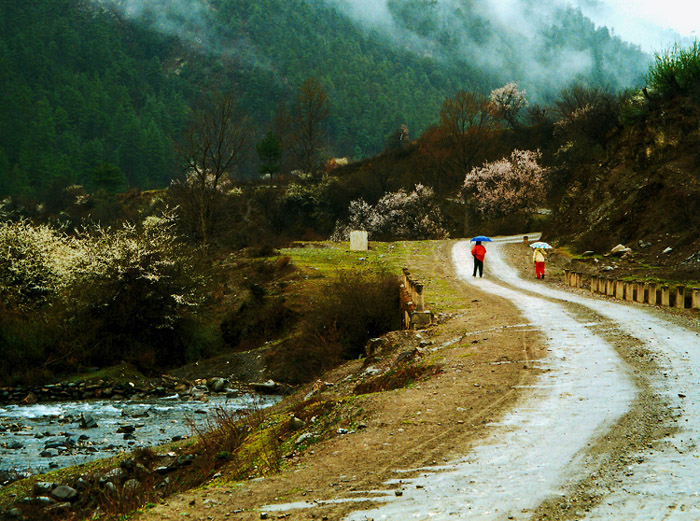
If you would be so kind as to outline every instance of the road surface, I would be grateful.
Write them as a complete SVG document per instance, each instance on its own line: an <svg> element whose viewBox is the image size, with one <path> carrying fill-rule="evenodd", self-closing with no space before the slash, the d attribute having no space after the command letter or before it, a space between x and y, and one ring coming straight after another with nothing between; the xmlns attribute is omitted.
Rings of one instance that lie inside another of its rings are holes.
<svg viewBox="0 0 700 521"><path fill-rule="evenodd" d="M512 301L528 321L546 334L550 355L542 363L545 371L526 396L503 420L491 426L489 438L463 458L438 467L427 468L416 478L401 480L405 491L401 496L385 496L379 508L351 513L349 521L375 520L529 519L648 520L700 519L700 451L696 445L700 435L700 392L697 385L700 372L700 339L697 332L650 307L585 296L582 292L562 291L535 279L525 280L505 262L501 247L508 239L490 244L484 278L472 278L467 241L455 244L452 259L462 281Z"/></svg>

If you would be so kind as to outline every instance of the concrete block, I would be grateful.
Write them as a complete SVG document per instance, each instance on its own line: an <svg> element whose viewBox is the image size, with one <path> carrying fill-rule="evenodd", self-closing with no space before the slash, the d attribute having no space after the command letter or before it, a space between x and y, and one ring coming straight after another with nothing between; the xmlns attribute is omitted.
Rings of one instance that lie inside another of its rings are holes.
<svg viewBox="0 0 700 521"><path fill-rule="evenodd" d="M661 286L660 293L660 300L659 304L662 306L670 306L670 290L669 286L665 285Z"/></svg>
<svg viewBox="0 0 700 521"><path fill-rule="evenodd" d="M422 329L428 327L432 322L433 316L431 311L426 310L424 311L415 311L410 314L410 329Z"/></svg>
<svg viewBox="0 0 700 521"><path fill-rule="evenodd" d="M647 284L643 283L637 283L636 291L635 300L638 303L644 303L645 301L646 296L645 296L647 289Z"/></svg>
<svg viewBox="0 0 700 521"><path fill-rule="evenodd" d="M615 295L615 281L611 279L606 279L606 295L614 297Z"/></svg>
<svg viewBox="0 0 700 521"><path fill-rule="evenodd" d="M364 251L368 250L368 231L350 231L350 250L355 251Z"/></svg>
<svg viewBox="0 0 700 521"><path fill-rule="evenodd" d="M657 289L657 284L653 283L647 283L647 303L651 305L656 305L658 300L657 297L658 287Z"/></svg>
<svg viewBox="0 0 700 521"><path fill-rule="evenodd" d="M700 288L691 288L691 305L692 309L700 309Z"/></svg>
<svg viewBox="0 0 700 521"><path fill-rule="evenodd" d="M624 286L625 300L631 303L634 299L634 295L636 290L636 283L626 282L625 282Z"/></svg>
<svg viewBox="0 0 700 521"><path fill-rule="evenodd" d="M615 281L615 293L614 295L616 299L622 300L624 299L624 295L625 283L622 281Z"/></svg>
<svg viewBox="0 0 700 521"><path fill-rule="evenodd" d="M678 285L680 286L676 286L675 298L674 307L681 309L685 309L685 293L686 287Z"/></svg>

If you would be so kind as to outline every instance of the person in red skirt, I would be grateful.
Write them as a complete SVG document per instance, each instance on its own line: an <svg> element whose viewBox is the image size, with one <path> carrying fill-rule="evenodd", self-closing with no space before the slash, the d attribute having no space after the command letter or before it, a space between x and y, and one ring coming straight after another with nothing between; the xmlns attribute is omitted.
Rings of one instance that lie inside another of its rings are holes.
<svg viewBox="0 0 700 521"><path fill-rule="evenodd" d="M537 279L544 279L545 275L545 271L546 251L540 248L536 248L533 253L533 261L535 265L535 273Z"/></svg>
<svg viewBox="0 0 700 521"><path fill-rule="evenodd" d="M486 252L486 248L482 245L481 241L476 241L476 242L471 251L474 261L474 267L473 276L476 277L478 271L480 277L483 277L483 263Z"/></svg>

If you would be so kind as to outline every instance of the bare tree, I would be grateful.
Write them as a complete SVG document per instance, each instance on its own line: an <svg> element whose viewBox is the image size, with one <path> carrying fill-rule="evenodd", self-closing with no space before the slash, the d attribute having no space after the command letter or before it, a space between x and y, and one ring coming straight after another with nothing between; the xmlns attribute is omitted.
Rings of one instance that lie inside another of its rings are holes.
<svg viewBox="0 0 700 521"><path fill-rule="evenodd" d="M454 98L449 98L444 101L440 111L440 129L448 141L451 151L445 164L448 170L450 186L454 186L458 182L470 171L479 157L484 154L496 125L491 113L489 101L484 95L463 91L458 91ZM464 233L467 234L469 226L469 202L470 193L463 189L462 194L464 205Z"/></svg>
<svg viewBox="0 0 700 521"><path fill-rule="evenodd" d="M199 101L195 107L189 124L176 148L186 166L185 180L174 187L179 190L181 196L178 201L185 216L201 244L206 249L219 223L224 199L227 192L231 187L234 173L242 158L249 134L248 119L239 112L235 95L216 93Z"/></svg>
<svg viewBox="0 0 700 521"><path fill-rule="evenodd" d="M330 111L327 93L316 78L309 78L302 86L292 108L289 123L289 138L290 146L295 155L298 167L306 173L313 173L319 168L321 159L321 152L326 143L326 124Z"/></svg>
<svg viewBox="0 0 700 521"><path fill-rule="evenodd" d="M454 98L449 98L444 101L440 111L440 126L451 141L453 151L451 165L452 175L462 178L472 167L479 154L484 150L495 127L495 122L489 110L489 101L484 95L463 91L458 91Z"/></svg>

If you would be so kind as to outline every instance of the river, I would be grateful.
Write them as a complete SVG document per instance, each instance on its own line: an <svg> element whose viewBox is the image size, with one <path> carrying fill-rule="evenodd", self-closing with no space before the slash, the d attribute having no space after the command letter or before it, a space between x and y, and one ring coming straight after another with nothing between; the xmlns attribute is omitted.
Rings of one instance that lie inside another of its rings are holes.
<svg viewBox="0 0 700 521"><path fill-rule="evenodd" d="M101 400L43 403L32 405L7 405L0 408L0 473L5 475L16 474L24 476L104 458L141 447L159 445L195 435L197 430L205 429L213 425L216 409L223 409L233 412L267 407L279 401L280 397L242 394L237 397L210 396L206 402L194 400L182 400L179 396L141 401L129 400L117 401ZM81 417L93 417L98 427L81 428Z"/></svg>

